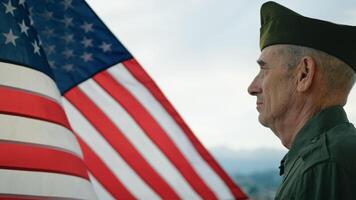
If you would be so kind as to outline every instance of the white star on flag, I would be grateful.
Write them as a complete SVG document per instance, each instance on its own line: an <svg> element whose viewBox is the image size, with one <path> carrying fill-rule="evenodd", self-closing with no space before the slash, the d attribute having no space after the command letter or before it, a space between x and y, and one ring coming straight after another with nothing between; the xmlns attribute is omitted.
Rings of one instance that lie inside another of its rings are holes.
<svg viewBox="0 0 356 200"><path fill-rule="evenodd" d="M61 21L65 24L66 29L67 28L71 26L73 26L73 18L70 18L66 16L63 17L65 18Z"/></svg>
<svg viewBox="0 0 356 200"><path fill-rule="evenodd" d="M82 41L81 42L84 46L85 48L92 47L93 46L92 41L93 40L85 37L84 37Z"/></svg>
<svg viewBox="0 0 356 200"><path fill-rule="evenodd" d="M29 16L30 24L30 25L34 25L34 22L32 16Z"/></svg>
<svg viewBox="0 0 356 200"><path fill-rule="evenodd" d="M68 59L74 56L73 50L69 49L65 49L62 53L65 57L67 59Z"/></svg>
<svg viewBox="0 0 356 200"><path fill-rule="evenodd" d="M46 21L47 19L47 21L52 19L53 17L53 12L46 10L45 11L42 15L43 16Z"/></svg>
<svg viewBox="0 0 356 200"><path fill-rule="evenodd" d="M74 71L74 67L73 64L66 64L62 67L65 71L69 72L70 71Z"/></svg>
<svg viewBox="0 0 356 200"><path fill-rule="evenodd" d="M62 3L66 11L68 8L73 8L72 4L72 0L63 0Z"/></svg>
<svg viewBox="0 0 356 200"><path fill-rule="evenodd" d="M55 62L56 61L49 60L48 61L50 68L55 69L56 69Z"/></svg>
<svg viewBox="0 0 356 200"><path fill-rule="evenodd" d="M12 31L12 29L10 29L9 33L3 33L3 35L4 35L6 39L5 44L11 43L15 46L16 46L16 42L14 41L19 37L15 35L14 35Z"/></svg>
<svg viewBox="0 0 356 200"><path fill-rule="evenodd" d="M85 61L83 62L87 62L93 60L92 55L91 53L84 52L84 54L80 57Z"/></svg>
<svg viewBox="0 0 356 200"><path fill-rule="evenodd" d="M42 31L45 35L47 38L48 38L54 35L54 29L49 29L51 28L46 27L44 31Z"/></svg>
<svg viewBox="0 0 356 200"><path fill-rule="evenodd" d="M111 44L105 43L107 42L102 42L102 44L98 47L104 51L102 52L106 52L111 51Z"/></svg>
<svg viewBox="0 0 356 200"><path fill-rule="evenodd" d="M40 55L40 48L36 40L32 43L32 45L34 49L34 54L36 54Z"/></svg>
<svg viewBox="0 0 356 200"><path fill-rule="evenodd" d="M74 42L74 36L75 35L71 34L66 33L63 37L62 35L62 38L65 42L67 44L73 42Z"/></svg>
<svg viewBox="0 0 356 200"><path fill-rule="evenodd" d="M25 0L19 0L19 3L18 4L24 7L25 7Z"/></svg>
<svg viewBox="0 0 356 200"><path fill-rule="evenodd" d="M27 32L29 28L30 27L26 26L25 22L24 21L23 19L21 24L20 22L19 24L21 31L21 33L25 33L26 36L28 36L28 32Z"/></svg>
<svg viewBox="0 0 356 200"><path fill-rule="evenodd" d="M55 45L51 45L45 48L45 50L47 55L50 55L55 52Z"/></svg>
<svg viewBox="0 0 356 200"><path fill-rule="evenodd" d="M3 3L3 5L4 5L6 9L5 14L10 13L11 13L12 16L14 16L14 10L16 10L16 7L13 7L11 1L12 0L9 0L8 3L8 4Z"/></svg>
<svg viewBox="0 0 356 200"><path fill-rule="evenodd" d="M86 33L93 31L93 24L91 23L83 22L85 23L81 25L81 27L85 32Z"/></svg>

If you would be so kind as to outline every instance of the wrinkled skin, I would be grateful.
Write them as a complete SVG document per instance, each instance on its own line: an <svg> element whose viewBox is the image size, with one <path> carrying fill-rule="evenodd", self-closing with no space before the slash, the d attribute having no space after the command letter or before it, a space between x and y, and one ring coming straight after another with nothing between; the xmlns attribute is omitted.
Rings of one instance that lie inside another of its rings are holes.
<svg viewBox="0 0 356 200"><path fill-rule="evenodd" d="M249 86L248 91L250 94L257 97L257 109L259 113L259 122L263 125L272 129L279 122L283 120L288 113L290 109L293 105L296 87L293 81L292 72L289 72L286 63L286 58L281 55L278 50L279 46L271 46L264 49L263 50L257 62L260 66L260 71Z"/></svg>

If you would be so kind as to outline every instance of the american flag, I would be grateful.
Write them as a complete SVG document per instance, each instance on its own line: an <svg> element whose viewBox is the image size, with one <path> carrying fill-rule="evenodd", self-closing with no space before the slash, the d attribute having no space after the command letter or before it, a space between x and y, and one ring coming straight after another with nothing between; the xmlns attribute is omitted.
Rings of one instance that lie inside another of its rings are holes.
<svg viewBox="0 0 356 200"><path fill-rule="evenodd" d="M92 10L84 0L1 0L0 9L0 46L0 86L0 150L0 198L49 199L102 199L185 199L189 200L202 199L246 199L245 195L222 169L198 140L153 81L121 43L116 38Z"/></svg>

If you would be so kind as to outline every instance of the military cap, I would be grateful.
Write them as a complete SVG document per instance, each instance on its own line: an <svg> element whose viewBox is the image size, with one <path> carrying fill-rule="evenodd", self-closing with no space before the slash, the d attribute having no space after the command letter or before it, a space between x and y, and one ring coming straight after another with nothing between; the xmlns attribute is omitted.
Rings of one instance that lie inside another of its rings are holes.
<svg viewBox="0 0 356 200"><path fill-rule="evenodd" d="M307 17L301 15L277 3L271 1L263 4L261 8L260 46L261 50L268 46L279 44L290 44L308 47L319 50L338 58L353 68L356 73L356 26L343 25Z"/></svg>

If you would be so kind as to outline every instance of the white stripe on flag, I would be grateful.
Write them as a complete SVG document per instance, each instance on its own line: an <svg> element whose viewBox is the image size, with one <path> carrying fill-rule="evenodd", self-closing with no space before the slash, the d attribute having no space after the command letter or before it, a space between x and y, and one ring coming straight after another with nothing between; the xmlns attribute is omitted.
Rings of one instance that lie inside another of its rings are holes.
<svg viewBox="0 0 356 200"><path fill-rule="evenodd" d="M61 99L60 94L53 80L45 74L36 70L17 65L5 63L0 63L0 85L10 90L15 89L17 94L34 97L36 102L27 102L37 106L34 108L41 108L39 112L43 112L43 120L34 119L38 113L34 110L28 109L30 117L23 117L21 112L24 105L18 105L20 112L12 115L8 114L0 114L0 140L4 141L19 142L17 145L22 145L29 146L23 143L28 143L40 145L42 149L59 149L62 151L68 152L82 158L82 154L78 143L69 130L60 125L47 121L45 104L41 104L41 100L37 101L39 97L46 98L49 102L61 105ZM35 196L53 199L53 197L59 198L78 199L96 199L93 188L88 180L77 176L67 175L60 172L56 173L31 171L24 171L12 169L0 169L0 194ZM64 120L65 116L58 116L58 119ZM4 95L0 97L11 101ZM14 105L10 105L10 110L14 109ZM13 99L16 104L17 99ZM6 108L7 104L2 106ZM46 168L40 170L46 171Z"/></svg>
<svg viewBox="0 0 356 200"><path fill-rule="evenodd" d="M150 199L155 200L160 198L136 173L118 154L85 118L81 114L69 101L63 98L63 105L65 109L70 122L72 122L71 126L85 143L99 156L106 165L113 173L125 186L131 193L139 199Z"/></svg>
<svg viewBox="0 0 356 200"><path fill-rule="evenodd" d="M107 191L106 190L95 178L92 174L89 174L90 180L93 186L97 196L102 200L115 200L115 198L111 196L111 194Z"/></svg>
<svg viewBox="0 0 356 200"><path fill-rule="evenodd" d="M188 138L186 136L182 130L175 122L162 106L141 83L137 81L125 67L124 65L120 64L112 67L107 70L114 78L117 81L125 87L148 111L153 117L160 125L176 145L179 149L192 165L195 170L209 187L212 189L219 199L232 199L234 198L231 192L227 186L219 176L215 172L202 158Z"/></svg>
<svg viewBox="0 0 356 200"><path fill-rule="evenodd" d="M0 140L14 141L28 143L44 145L53 147L68 151L82 158L83 156L78 143L72 132L62 126L52 123L40 120L39 120L17 116L7 115L0 114L0 122L5 125L0 126Z"/></svg>
<svg viewBox="0 0 356 200"><path fill-rule="evenodd" d="M59 103L60 101L60 94L53 80L45 74L39 71L18 65L7 63L0 62L0 85L8 86L33 92L43 95L56 101Z"/></svg>
<svg viewBox="0 0 356 200"><path fill-rule="evenodd" d="M25 195L34 196L49 197L49 199L54 197L58 197L75 199L81 199L92 200L97 199L91 184L88 180L73 176L52 173L42 172L28 171L14 170L0 169L0 194L15 195Z"/></svg>
<svg viewBox="0 0 356 200"><path fill-rule="evenodd" d="M191 187L178 171L174 165L170 162L160 150L147 136L139 126L125 110L108 94L96 83L93 80L89 79L79 86L84 93L103 111L122 132L136 148L136 149L155 170L177 193L182 199L198 200L200 197Z"/></svg>

